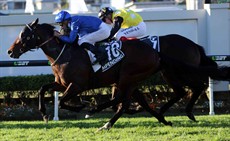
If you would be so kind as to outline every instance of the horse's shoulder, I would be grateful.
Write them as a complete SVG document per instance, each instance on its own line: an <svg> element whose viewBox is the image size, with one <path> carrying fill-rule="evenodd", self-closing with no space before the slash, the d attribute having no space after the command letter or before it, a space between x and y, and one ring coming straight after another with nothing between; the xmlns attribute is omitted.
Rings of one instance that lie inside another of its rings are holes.
<svg viewBox="0 0 230 141"><path fill-rule="evenodd" d="M87 55L87 51L83 48L82 48L79 46L69 46L69 50L68 51L70 55L76 58L80 58L79 57L81 58L86 55Z"/></svg>

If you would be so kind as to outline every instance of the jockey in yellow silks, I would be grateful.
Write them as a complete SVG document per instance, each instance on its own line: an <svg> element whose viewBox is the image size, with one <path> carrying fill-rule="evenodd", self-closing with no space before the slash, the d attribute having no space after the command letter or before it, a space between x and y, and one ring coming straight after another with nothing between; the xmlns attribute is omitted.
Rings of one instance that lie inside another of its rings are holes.
<svg viewBox="0 0 230 141"><path fill-rule="evenodd" d="M109 7L105 7L100 10L98 15L101 20L108 24L114 25L110 33L109 39L113 38L115 36L116 39L121 39L121 37L132 38L136 38L144 36L146 33L146 25L143 20L141 16L137 13L129 9L121 9L113 10Z"/></svg>

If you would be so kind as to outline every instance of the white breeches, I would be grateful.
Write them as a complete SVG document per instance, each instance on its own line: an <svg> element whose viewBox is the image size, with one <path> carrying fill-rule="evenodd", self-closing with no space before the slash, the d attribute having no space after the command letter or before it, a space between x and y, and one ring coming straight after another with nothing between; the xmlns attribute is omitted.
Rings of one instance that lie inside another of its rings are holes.
<svg viewBox="0 0 230 141"><path fill-rule="evenodd" d="M144 36L146 33L146 24L143 22L140 23L136 26L128 27L130 28L120 29L115 36L116 39L118 40L123 36L127 38L134 38L134 37L136 38Z"/></svg>
<svg viewBox="0 0 230 141"><path fill-rule="evenodd" d="M100 29L96 31L85 35L83 37L79 38L78 43L80 45L85 42L89 43L94 45L95 43L96 42L101 41L109 37L111 29L112 28L108 25L102 22L99 28Z"/></svg>

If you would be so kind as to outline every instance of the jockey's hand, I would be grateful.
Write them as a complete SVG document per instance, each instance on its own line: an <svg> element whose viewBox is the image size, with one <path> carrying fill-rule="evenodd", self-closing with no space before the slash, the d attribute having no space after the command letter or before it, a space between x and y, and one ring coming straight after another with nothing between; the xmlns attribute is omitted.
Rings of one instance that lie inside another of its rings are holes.
<svg viewBox="0 0 230 141"><path fill-rule="evenodd" d="M110 42L116 39L114 38L116 37L111 37L113 38L108 38L101 41L102 42Z"/></svg>
<svg viewBox="0 0 230 141"><path fill-rule="evenodd" d="M59 38L61 36L60 32L59 32L55 30L54 32L54 36Z"/></svg>
<svg viewBox="0 0 230 141"><path fill-rule="evenodd" d="M116 40L116 39L117 38L113 37L109 39L109 42Z"/></svg>

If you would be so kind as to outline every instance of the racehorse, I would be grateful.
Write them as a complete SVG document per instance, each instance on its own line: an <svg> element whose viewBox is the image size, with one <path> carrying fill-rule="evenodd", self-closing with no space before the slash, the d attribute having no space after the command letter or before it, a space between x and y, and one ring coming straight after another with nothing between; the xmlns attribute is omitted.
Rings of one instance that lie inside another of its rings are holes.
<svg viewBox="0 0 230 141"><path fill-rule="evenodd" d="M107 129L111 127L128 107L131 96L135 98L145 110L149 112L161 122L167 125L171 125L171 122L168 122L164 119L163 114L170 106L181 98L185 93L184 86L189 86L194 89L194 92L192 100L196 100L200 94L207 86L208 77L210 76L217 79L226 79L229 74L227 69L219 69L216 63L208 58L201 47L184 37L177 35L169 35L159 37L161 51L159 53L154 49L145 43L138 40L127 41L122 43L122 49L126 57L120 62L105 72L97 71L99 72L94 73L88 55L85 50L79 47L67 47L60 41L53 37L54 27L48 24L38 24L38 19L33 22L26 25L17 38L8 50L8 54L13 58L19 58L23 53L37 48L41 48L48 58L52 65L53 72L55 76L55 82L42 86L39 92L39 108L45 121L48 121L48 116L46 113L44 102L44 95L47 90L60 91L65 93L60 100L60 108L64 108L73 111L79 111L85 106L71 107L64 103L74 96L86 90L96 88L108 86L111 84L116 83L118 88L118 97L107 103L98 106L93 112L99 111L104 108L122 102L122 106L115 114L105 126ZM155 73L160 70L167 81L172 87L177 97L176 99L172 100L162 108L159 113L150 108L137 88L139 83ZM188 114L192 108L187 108ZM195 103L190 102L190 107Z"/></svg>
<svg viewBox="0 0 230 141"><path fill-rule="evenodd" d="M165 61L161 61L161 66L160 71L163 77L167 83L173 90L175 94L167 103L160 108L159 113L164 114L173 104L177 102L182 98L188 93L185 89L191 89L192 94L188 103L185 109L185 111L189 119L196 121L194 114L192 113L193 107L195 103L201 94L205 93L205 92L208 87L209 81L209 77L216 80L229 81L229 72L230 68L225 66L219 67L215 61L214 61L205 54L203 47L184 37L179 35L167 35L165 36L159 36L159 42L160 46L159 47L160 52L159 53L161 59L166 56L169 58L165 65ZM87 116L88 117L92 116L93 114L102 110L112 105L108 103L104 103L104 104L90 110ZM135 92L139 96L138 100L142 99L144 98L140 98L141 93L137 90ZM132 114L138 112L134 110L127 112ZM172 62L170 64L170 60L177 60ZM194 66L198 70L194 70ZM187 65L181 65L185 63ZM177 63L179 59L179 64ZM186 66L186 68L183 67Z"/></svg>
<svg viewBox="0 0 230 141"><path fill-rule="evenodd" d="M104 72L100 71L100 70L95 73L93 69L88 55L86 51L78 46L74 47L67 46L54 37L54 26L47 24L38 24L38 19L26 25L8 50L9 57L18 58L25 52L36 49L41 48L51 63L52 70L55 77L55 82L49 84L43 85L39 91L39 109L45 121L48 122L48 117L44 102L44 95L47 90L65 92L59 102L60 109L61 108L79 112L85 105L75 106L70 106L64 103L77 94L90 89L108 86L111 84L116 83L118 87L120 98L112 101L116 103L122 102L122 108L118 110L108 123L111 127L118 119L122 115L124 110L129 106L130 97L135 95L134 91L136 91L138 84L145 79L159 70L160 60L158 53L151 47L142 42L137 41L123 42L121 50L124 52L125 56L122 61L115 65L110 69ZM148 106L147 102L145 101L140 103L148 112L158 119L158 121L166 125L172 125L172 123L166 121L163 115L159 114Z"/></svg>

